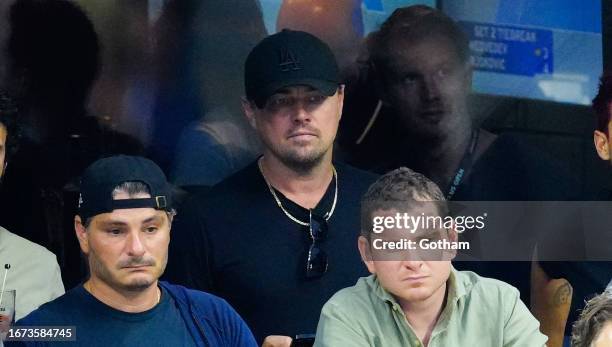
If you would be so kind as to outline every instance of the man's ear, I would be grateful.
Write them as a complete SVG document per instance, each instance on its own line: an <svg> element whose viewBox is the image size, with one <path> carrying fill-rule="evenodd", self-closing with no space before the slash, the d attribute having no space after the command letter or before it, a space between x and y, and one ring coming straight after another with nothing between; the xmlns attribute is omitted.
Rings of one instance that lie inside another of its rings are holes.
<svg viewBox="0 0 612 347"><path fill-rule="evenodd" d="M175 210L171 210L173 211L167 213L168 220L169 226L169 231L171 231L172 227L172 225L174 218L176 214L176 212Z"/></svg>
<svg viewBox="0 0 612 347"><path fill-rule="evenodd" d="M363 236L359 236L358 241L358 246L361 257L363 261L368 269L369 272L373 274L376 272L375 269L373 258L371 253L370 244L369 240L365 237Z"/></svg>
<svg viewBox="0 0 612 347"><path fill-rule="evenodd" d="M241 101L243 110L246 118L253 129L257 130L257 124L255 116L255 106L250 101L245 98L247 97L243 97Z"/></svg>
<svg viewBox="0 0 612 347"><path fill-rule="evenodd" d="M603 160L608 161L610 160L609 145L608 139L607 135L603 132L598 130L595 130L593 135L594 143L598 156Z"/></svg>
<svg viewBox="0 0 612 347"><path fill-rule="evenodd" d="M339 104L339 119L341 119L343 110L344 97L345 93L345 86L344 84L340 84L337 91Z"/></svg>
<svg viewBox="0 0 612 347"><path fill-rule="evenodd" d="M76 235L82 252L86 255L89 253L88 234L86 228L85 228L81 219L80 216L76 215L74 219L74 223L75 233Z"/></svg>
<svg viewBox="0 0 612 347"><path fill-rule="evenodd" d="M458 242L458 234L456 230L454 223L450 228L446 229L446 238L447 238L449 242ZM443 251L443 259L441 259L445 261L447 260L449 261L455 258L457 254L457 250L451 249L447 249Z"/></svg>

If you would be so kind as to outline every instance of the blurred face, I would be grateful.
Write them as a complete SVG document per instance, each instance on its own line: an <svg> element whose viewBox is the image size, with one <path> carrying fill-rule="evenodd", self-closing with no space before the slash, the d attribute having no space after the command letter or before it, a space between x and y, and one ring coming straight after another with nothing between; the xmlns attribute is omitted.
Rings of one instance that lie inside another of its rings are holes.
<svg viewBox="0 0 612 347"><path fill-rule="evenodd" d="M279 90L267 100L264 108L260 109L250 103L245 103L245 112L251 123L259 134L265 149L265 153L273 156L290 167L307 169L314 166L327 156L330 158L341 115L343 103L343 86L333 95L328 97L312 87L306 86L294 86Z"/></svg>
<svg viewBox="0 0 612 347"><path fill-rule="evenodd" d="M608 125L607 133L597 130L594 131L594 142L595 148L599 157L603 160L607 161L612 165L612 158L611 153L612 149L611 147L612 141L612 137L609 135L612 134L612 122L609 122ZM612 106L611 104L608 111L612 113Z"/></svg>
<svg viewBox="0 0 612 347"><path fill-rule="evenodd" d="M359 242L360 253L370 272L376 275L382 286L401 303L416 303L424 301L437 295L444 295L451 268L451 257L435 251L424 251L418 248L414 250L385 250L375 249L373 241L378 238L387 241L395 242L401 240L412 240L418 245L420 240L425 238L435 242L448 234L446 230L418 230L413 234L405 229L389 228L378 234L370 233L370 241L361 235ZM427 215L436 215L437 211L431 210L432 204L420 208L412 209L411 214L417 216L423 213ZM396 210L378 211L373 214L376 216L396 216Z"/></svg>
<svg viewBox="0 0 612 347"><path fill-rule="evenodd" d="M0 176L1 178L4 172L6 156L6 149L7 131L5 127L0 123Z"/></svg>
<svg viewBox="0 0 612 347"><path fill-rule="evenodd" d="M454 47L448 39L436 36L416 41L412 41L405 39L394 39L394 49L390 54L386 66L381 69L384 87L385 100L398 114L403 125L409 133L426 138L437 137L442 137L464 122L470 122L467 111L467 100L471 85L471 69L467 63L462 63L457 56Z"/></svg>
<svg viewBox="0 0 612 347"><path fill-rule="evenodd" d="M612 322L607 322L597 336L595 340L593 340L592 345L594 347L605 347L612 346Z"/></svg>
<svg viewBox="0 0 612 347"><path fill-rule="evenodd" d="M166 212L148 208L136 208L132 209L117 209L112 212L96 215L92 220L87 230L80 230L77 224L77 233L82 251L87 255L92 277L103 282L110 287L118 291L139 291L154 285L163 272L167 263L167 256L170 237L170 220ZM143 194L129 197L126 193L118 193L114 199L139 198L151 197L147 194Z"/></svg>

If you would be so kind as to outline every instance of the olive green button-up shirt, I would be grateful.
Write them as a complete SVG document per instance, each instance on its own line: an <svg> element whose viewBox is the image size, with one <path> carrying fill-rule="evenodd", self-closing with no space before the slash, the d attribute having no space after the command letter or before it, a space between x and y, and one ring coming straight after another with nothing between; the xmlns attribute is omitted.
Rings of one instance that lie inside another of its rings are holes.
<svg viewBox="0 0 612 347"><path fill-rule="evenodd" d="M519 297L519 292L513 287L503 282L479 276L472 272L457 271L453 269L447 283L448 287L447 302L432 332L428 347L510 347L543 347L548 338L539 331L539 323L531 314ZM423 346L406 319L403 311L396 299L381 286L376 275L359 279L356 285L342 290L335 294L323 307L317 330L315 347L359 347L364 346L386 347Z"/></svg>

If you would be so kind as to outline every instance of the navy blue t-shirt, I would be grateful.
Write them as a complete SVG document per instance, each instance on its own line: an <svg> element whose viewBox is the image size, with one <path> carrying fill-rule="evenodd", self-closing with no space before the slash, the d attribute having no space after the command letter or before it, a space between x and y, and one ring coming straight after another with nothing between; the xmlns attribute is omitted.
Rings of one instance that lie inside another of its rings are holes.
<svg viewBox="0 0 612 347"><path fill-rule="evenodd" d="M128 313L116 310L98 300L88 292L80 285L69 291L63 296L52 302L45 305L20 321L16 325L23 326L33 325L42 326L75 326L76 342L52 342L31 344L39 346L67 345L78 346L196 346L194 341L171 295L163 287L159 304L149 310L138 313ZM13 345L6 342L7 347Z"/></svg>

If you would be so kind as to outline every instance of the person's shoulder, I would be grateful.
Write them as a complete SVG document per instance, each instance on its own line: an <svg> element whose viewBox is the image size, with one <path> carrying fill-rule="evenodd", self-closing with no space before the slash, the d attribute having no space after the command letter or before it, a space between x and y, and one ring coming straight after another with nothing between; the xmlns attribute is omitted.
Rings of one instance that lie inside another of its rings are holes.
<svg viewBox="0 0 612 347"><path fill-rule="evenodd" d="M375 181L379 176L378 174L363 170L355 167L346 163L337 161L339 162L334 162L335 167L338 172L343 174L350 178L354 178Z"/></svg>
<svg viewBox="0 0 612 347"><path fill-rule="evenodd" d="M77 286L64 294L51 301L44 304L17 322L17 326L48 325L59 325L70 322L81 309L81 305L78 301L79 294L76 291L83 290L81 286Z"/></svg>
<svg viewBox="0 0 612 347"><path fill-rule="evenodd" d="M211 188L207 193L199 194L194 198L201 200L206 200L220 198L224 199L229 195L238 195L246 193L253 189L253 186L256 185L256 181L259 179L258 174L257 161L253 161L252 163L232 174L220 182L211 187Z"/></svg>
<svg viewBox="0 0 612 347"><path fill-rule="evenodd" d="M50 266L57 262L55 255L44 247L15 234L1 227L0 228L0 232L2 236L2 242L6 245L10 245L7 249L15 250L15 256L22 255L22 257L30 262L36 262L43 266Z"/></svg>
<svg viewBox="0 0 612 347"><path fill-rule="evenodd" d="M479 165L488 167L495 170L505 177L513 178L507 182L512 182L528 190L528 195L524 198L531 201L550 201L555 200L562 201L579 199L581 195L581 188L575 175L566 164L544 149L541 143L521 135L510 133L501 133L495 140L491 146L479 161Z"/></svg>
<svg viewBox="0 0 612 347"><path fill-rule="evenodd" d="M459 306L464 309L458 311L457 321L464 322L469 331L478 331L484 336L490 335L503 339L504 345L537 346L543 346L547 339L539 330L539 322L529 311L525 304L521 301L519 291L507 283L491 278L482 277L472 272L464 271L455 271L456 278L459 282L457 288L463 287L464 292ZM484 316L489 317L483 321Z"/></svg>
<svg viewBox="0 0 612 347"><path fill-rule="evenodd" d="M254 338L245 323L237 312L223 299L212 294L160 281L160 285L167 290L174 299L180 310L188 310L196 321L198 325L203 324L204 330L210 332L217 337L220 338L231 336L233 340L238 334L240 340L250 346L255 344Z"/></svg>
<svg viewBox="0 0 612 347"><path fill-rule="evenodd" d="M182 293L183 297L189 300L193 303L204 305L225 305L225 300L213 294L198 290L188 288L181 285L166 283L166 287L175 293L178 292Z"/></svg>
<svg viewBox="0 0 612 347"><path fill-rule="evenodd" d="M377 174L359 169L352 166L348 164L340 162L334 162L334 165L338 174L339 185L365 192L370 185L380 176Z"/></svg>
<svg viewBox="0 0 612 347"><path fill-rule="evenodd" d="M215 295L206 292L188 288L180 285L173 284L166 282L160 282L180 304L189 305L196 308L201 312L206 312L209 318L217 316L219 313L226 314L229 312L233 313L234 312L230 305L223 299Z"/></svg>
<svg viewBox="0 0 612 347"><path fill-rule="evenodd" d="M493 278L483 277L471 271L454 271L458 282L459 280L469 296L478 296L479 301L491 301L492 303L503 302L512 299L516 299L520 297L518 289L507 283Z"/></svg>
<svg viewBox="0 0 612 347"><path fill-rule="evenodd" d="M537 157L539 151L537 147L526 139L516 134L504 132L503 133L491 135L494 138L489 146L478 160L479 165L485 164L488 166L497 167L505 169L520 168L524 165L528 165L532 160L532 158Z"/></svg>
<svg viewBox="0 0 612 347"><path fill-rule="evenodd" d="M559 169L563 167L559 161L547 152L542 149L541 145L533 140L522 135L511 133L500 133L495 139L489 150L484 154L488 157L492 156L499 160L501 164L505 164L511 166L528 165L528 168L535 167L544 169L549 167L553 169Z"/></svg>
<svg viewBox="0 0 612 347"><path fill-rule="evenodd" d="M491 278L483 277L472 272L466 271L455 271L456 279L462 283L457 286L463 288L463 293L459 295L458 301L463 309L458 314L461 320L469 321L475 323L483 315L491 316L491 319L477 324L482 331L488 331L491 329L497 329L504 325L513 317L521 317L532 320L534 317L528 317L528 310L520 298L519 290L507 283Z"/></svg>
<svg viewBox="0 0 612 347"><path fill-rule="evenodd" d="M258 172L256 162L253 162L242 169L238 171L206 190L195 192L189 195L181 206L181 210L191 211L195 209L198 214L204 213L210 209L216 210L220 208L232 208L234 204L227 204L227 201L231 201L234 203L247 199L249 194L257 190L258 186L256 181Z"/></svg>
<svg viewBox="0 0 612 347"><path fill-rule="evenodd" d="M355 285L340 290L331 297L324 306L323 310L345 311L349 311L353 312L363 310L370 312L373 306L378 303L372 299L375 294L373 293L374 289L374 283L375 279L373 275L369 276L360 278Z"/></svg>

